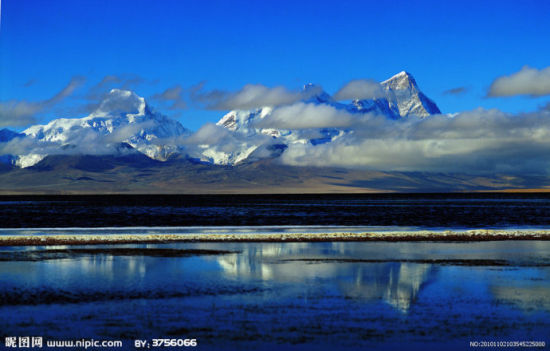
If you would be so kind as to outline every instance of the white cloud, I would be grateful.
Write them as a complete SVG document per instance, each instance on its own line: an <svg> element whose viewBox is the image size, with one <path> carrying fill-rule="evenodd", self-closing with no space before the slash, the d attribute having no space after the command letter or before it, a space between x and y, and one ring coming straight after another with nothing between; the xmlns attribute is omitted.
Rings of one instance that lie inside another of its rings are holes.
<svg viewBox="0 0 550 351"><path fill-rule="evenodd" d="M4 102L0 102L0 127L9 126L15 127L24 126L34 123L37 115L54 106L72 94L77 88L83 84L85 78L79 77L73 77L69 83L65 87L52 97L49 99L36 102L31 102L22 100L18 101L14 100Z"/></svg>
<svg viewBox="0 0 550 351"><path fill-rule="evenodd" d="M101 136L89 129L82 129L77 132L73 133L74 137L67 141L63 147L58 143L40 140L27 136L19 138L15 138L6 143L0 143L0 154L18 155L39 154L48 154L52 155L61 154L84 154L97 155L114 153L114 145L107 143L104 136Z"/></svg>
<svg viewBox="0 0 550 351"><path fill-rule="evenodd" d="M521 95L540 96L550 95L550 67L539 70L525 65L520 71L508 76L503 76L498 78L493 81L489 89L488 96L493 97L505 97Z"/></svg>
<svg viewBox="0 0 550 351"><path fill-rule="evenodd" d="M334 99L340 101L340 100L369 99L374 99L384 97L385 95L384 91L381 85L377 82L373 80L361 79L363 80L353 80L344 85L334 96Z"/></svg>
<svg viewBox="0 0 550 351"><path fill-rule="evenodd" d="M550 151L550 112L542 111L519 115L506 114L497 110L487 110L479 109L450 117L443 115L436 115L423 119L411 119L392 121L371 117L362 120L350 127L351 131L331 142L319 145L305 144L291 144L282 156L281 162L291 165L331 166L374 169L389 171L412 171L466 173L500 172L519 173L525 172L546 173L550 170L550 161L547 156Z"/></svg>
<svg viewBox="0 0 550 351"><path fill-rule="evenodd" d="M205 144L209 145L214 144L219 144L225 139L234 135L227 129L212 123L205 123L201 128L185 140L186 144L195 145Z"/></svg>
<svg viewBox="0 0 550 351"><path fill-rule="evenodd" d="M202 85L192 93L192 98L197 101L204 103L208 109L221 110L249 110L268 106L272 107L291 104L303 99L306 99L322 91L321 87L316 87L302 91L291 91L281 86L271 88L260 84L248 84L236 92L227 92L216 90L208 92L201 92Z"/></svg>
<svg viewBox="0 0 550 351"><path fill-rule="evenodd" d="M0 143L0 155L14 155L37 154L61 155L76 154L99 155L116 154L120 143L128 141L134 136L139 134L141 130L145 130L150 129L155 126L155 121L151 120L147 120L140 123L134 123L120 126L113 131L113 133L105 134L99 133L92 128L72 128L71 132L67 134L68 138L62 140L64 142L54 141L54 142L36 138L29 136L18 137L4 143ZM165 145L174 141L166 139L154 139L149 142L154 145Z"/></svg>
<svg viewBox="0 0 550 351"><path fill-rule="evenodd" d="M344 127L349 126L354 123L354 117L349 113L344 110L341 110L329 105L299 102L292 105L282 106L273 110L272 114L264 118L256 123L255 127L260 128L293 129L327 128L330 127Z"/></svg>
<svg viewBox="0 0 550 351"><path fill-rule="evenodd" d="M10 126L13 127L25 126L34 123L36 120L36 114L42 111L43 107L40 103L36 103L25 101L19 101L11 100L13 101L1 102L0 105L0 127Z"/></svg>
<svg viewBox="0 0 550 351"><path fill-rule="evenodd" d="M73 108L70 112L75 114L90 113L96 110L100 106L101 102L107 98L111 89L128 90L134 90L139 86L146 84L154 84L154 82L145 80L145 79L137 75L131 74L124 74L120 75L105 75L100 82L92 86L82 97L86 102L86 104Z"/></svg>
<svg viewBox="0 0 550 351"><path fill-rule="evenodd" d="M186 138L183 138L180 145L184 147L187 154L191 157L205 160L214 161L219 164L224 164L235 163L243 160L254 151L256 150L259 145L267 146L274 142L272 138L263 134L251 135L246 135L242 133L234 133L225 128L211 123L207 123L200 128L197 132Z"/></svg>
<svg viewBox="0 0 550 351"><path fill-rule="evenodd" d="M165 90L161 93L153 95L152 98L161 102L169 103L170 105L168 108L171 110L178 110L185 109L187 106L183 97L183 89L180 84L172 87Z"/></svg>
<svg viewBox="0 0 550 351"><path fill-rule="evenodd" d="M188 137L182 139L182 144L186 146L187 149L191 149L194 147L202 145L216 145L225 151L237 149L244 143L255 144L262 144L266 142L270 142L272 138L261 134L250 136L240 133L235 133L221 126L211 123L205 123L199 130Z"/></svg>

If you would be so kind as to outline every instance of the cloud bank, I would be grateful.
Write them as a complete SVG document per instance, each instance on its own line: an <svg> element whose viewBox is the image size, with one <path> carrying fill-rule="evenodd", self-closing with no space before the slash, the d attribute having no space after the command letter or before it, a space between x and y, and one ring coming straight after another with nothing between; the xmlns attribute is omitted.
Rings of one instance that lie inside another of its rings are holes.
<svg viewBox="0 0 550 351"><path fill-rule="evenodd" d="M306 129L319 128L342 127L350 126L354 121L354 116L344 110L338 109L329 105L321 105L310 103L299 102L291 105L283 106L274 109L272 113L255 124L254 127L259 128L290 129Z"/></svg>
<svg viewBox="0 0 550 351"><path fill-rule="evenodd" d="M503 76L498 78L493 81L489 89L488 94L489 97L506 97L524 95L535 97L550 95L550 67L539 70L525 65L520 71L508 76Z"/></svg>
<svg viewBox="0 0 550 351"><path fill-rule="evenodd" d="M297 103L275 108L272 115L266 117L255 127L266 128L292 129L293 140L287 140L288 147L277 160L280 164L299 166L337 167L389 171L461 173L476 174L548 174L550 169L550 110L543 108L535 112L519 114L508 114L495 109L478 109L457 114L453 117L445 115L433 115L427 118L412 118L392 120L380 115L351 115L330 106ZM118 143L130 138L142 129L152 128L149 121L142 124L130 125L110 135L99 135L89 128L75 131L62 149L59 144L26 137L14 139L6 143L0 143L0 154L112 154ZM258 145L270 145L284 140L260 134L250 136L243 133L237 133L208 122L192 135L166 140L153 140L152 145L172 145L193 158L215 157L215 153L225 153L230 157L237 158L239 153L254 149ZM321 129L334 128L341 131L333 135L330 142L315 144L307 140L322 137ZM202 154L207 146L211 154Z"/></svg>
<svg viewBox="0 0 550 351"><path fill-rule="evenodd" d="M207 91L202 91L203 83L192 92L191 97L196 101L205 104L207 109L218 110L249 110L267 106L272 107L291 104L310 97L322 91L320 87L315 87L301 91L291 91L281 86L271 88L260 84L248 84L238 91L234 92L229 92L217 90Z"/></svg>
<svg viewBox="0 0 550 351"><path fill-rule="evenodd" d="M394 171L409 171L459 173L470 173L475 174L500 172L514 174L526 172L542 173L546 174L550 169L550 161L547 156L550 151L550 111L540 111L528 114L516 115L507 114L497 110L478 109L453 116L435 115L424 119L412 118L404 120L391 121L378 116L370 116L353 124L348 132L329 143L314 145L310 143L291 144L281 157L281 162L288 165L332 166Z"/></svg>
<svg viewBox="0 0 550 351"><path fill-rule="evenodd" d="M45 111L45 110L53 107L74 93L74 91L84 83L85 78L78 76L72 78L68 84L51 98L36 102L31 102L23 100L13 100L4 102L0 102L0 127L10 126L13 127L19 127L28 125L36 122L37 115Z"/></svg>
<svg viewBox="0 0 550 351"><path fill-rule="evenodd" d="M0 155L21 155L30 154L69 155L78 154L97 155L116 154L118 151L118 146L140 132L142 130L154 127L156 122L149 120L122 126L114 130L112 134L104 134L98 133L91 128L74 128L69 135L68 139L64 140L62 145L58 142L54 142L38 139L28 136L18 137L4 143L0 143ZM160 145L164 144L167 140L152 140L152 144Z"/></svg>
<svg viewBox="0 0 550 351"><path fill-rule="evenodd" d="M85 103L70 111L71 113L78 114L84 113L88 114L96 110L100 105L108 96L110 89L134 90L141 85L147 83L145 79L137 75L129 74L123 74L121 75L107 75L102 78L100 82L90 87L86 93L81 97L85 102Z"/></svg>
<svg viewBox="0 0 550 351"><path fill-rule="evenodd" d="M186 109L187 105L184 99L183 94L184 91L181 85L177 85L163 91L163 92L153 95L152 98L154 100L169 104L168 109L173 110L177 110Z"/></svg>

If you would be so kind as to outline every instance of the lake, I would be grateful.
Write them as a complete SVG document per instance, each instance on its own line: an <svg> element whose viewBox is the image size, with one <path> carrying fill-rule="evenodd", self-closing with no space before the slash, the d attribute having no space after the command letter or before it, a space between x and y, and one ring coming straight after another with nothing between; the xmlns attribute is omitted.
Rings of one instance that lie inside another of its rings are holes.
<svg viewBox="0 0 550 351"><path fill-rule="evenodd" d="M38 335L46 339L71 339L122 340L125 349L133 349L135 339L151 340L155 338L197 339L199 350L313 350L416 349L421 350L468 349L470 341L547 341L550 328L550 241L502 241L459 243L410 242L258 243L188 243L184 244L2 248L0 252L0 328L5 336Z"/></svg>
<svg viewBox="0 0 550 351"><path fill-rule="evenodd" d="M122 349L133 349L137 340L154 348L154 339L195 339L200 350L462 350L475 348L469 343L548 341L550 322L550 240L519 241L449 242L273 242L177 243L62 246L0 246L0 346L5 346L5 337L41 336L45 341L93 339L122 341ZM550 221L550 194L389 194L377 195L142 196L0 196L0 235L132 234L271 233L313 233L472 228L547 228Z"/></svg>

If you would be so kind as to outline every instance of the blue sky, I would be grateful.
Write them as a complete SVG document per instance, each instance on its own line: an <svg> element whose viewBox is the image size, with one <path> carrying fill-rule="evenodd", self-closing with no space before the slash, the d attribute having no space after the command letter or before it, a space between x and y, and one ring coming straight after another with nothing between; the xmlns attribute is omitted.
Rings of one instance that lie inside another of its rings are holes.
<svg viewBox="0 0 550 351"><path fill-rule="evenodd" d="M208 89L237 90L246 84L254 83L298 89L306 82L321 84L331 94L351 79L368 78L381 81L402 70L412 73L423 91L437 103L443 112L457 112L478 107L497 108L507 112L531 111L548 101L547 97L534 98L526 97L486 98L488 88L496 78L516 72L526 65L539 69L549 67L550 1L237 1L62 0L2 0L1 5L0 46L0 101L16 100L37 101L50 99L78 75L87 82L69 97L41 115L39 120L47 120L55 116L81 117L73 107L84 104L87 91L108 75L139 78L140 83L131 87L139 94L148 98L176 85L188 89L203 81ZM194 105L182 110L169 110L159 105L161 111L177 118L188 128L197 129L206 122L219 120L224 111L207 111ZM463 94L449 94L444 91L464 87Z"/></svg>

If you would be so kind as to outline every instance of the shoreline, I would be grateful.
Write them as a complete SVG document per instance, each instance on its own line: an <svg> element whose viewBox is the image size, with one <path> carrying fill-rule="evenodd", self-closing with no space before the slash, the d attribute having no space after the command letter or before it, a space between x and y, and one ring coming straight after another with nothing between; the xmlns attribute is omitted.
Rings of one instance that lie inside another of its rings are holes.
<svg viewBox="0 0 550 351"><path fill-rule="evenodd" d="M124 234L98 235L0 235L0 246L33 246L121 244L197 242L331 242L354 241L374 241L397 242L415 241L462 242L517 240L550 240L550 229L517 230L519 229L503 230L478 229L474 230L414 231L367 232L357 233L344 232L324 233L316 233L246 234Z"/></svg>

